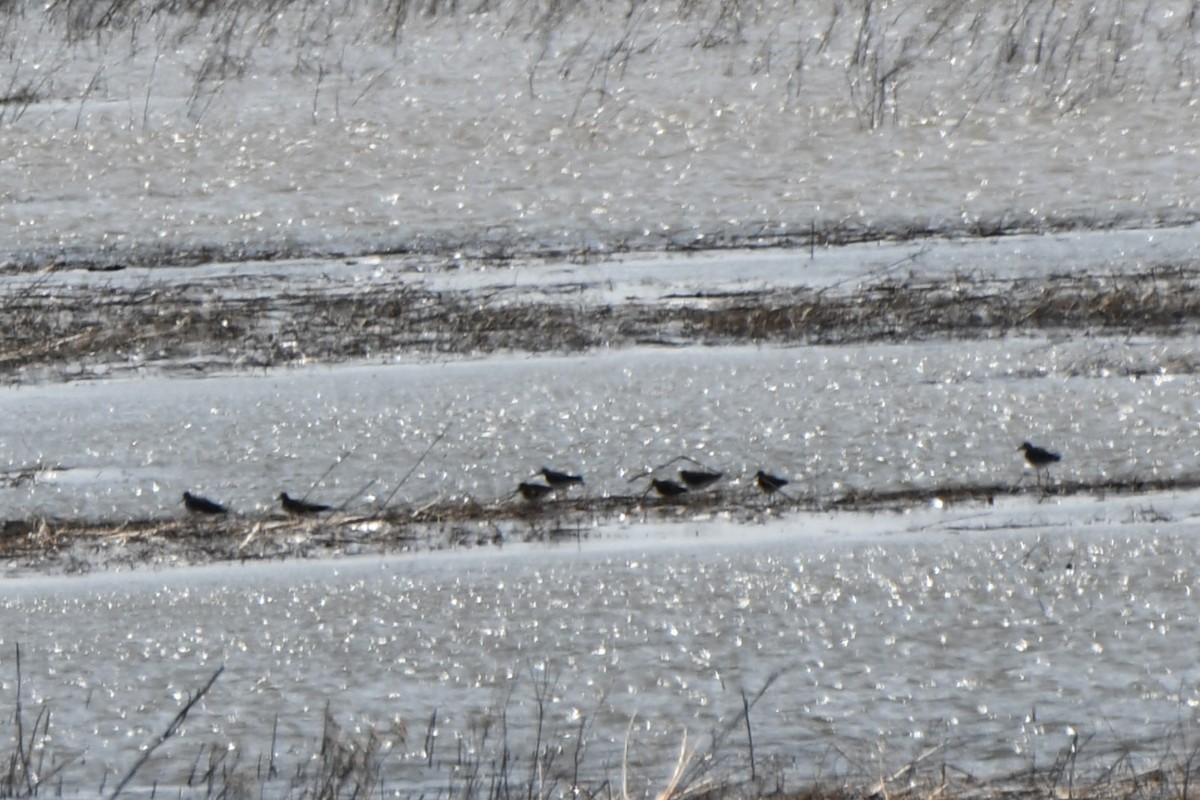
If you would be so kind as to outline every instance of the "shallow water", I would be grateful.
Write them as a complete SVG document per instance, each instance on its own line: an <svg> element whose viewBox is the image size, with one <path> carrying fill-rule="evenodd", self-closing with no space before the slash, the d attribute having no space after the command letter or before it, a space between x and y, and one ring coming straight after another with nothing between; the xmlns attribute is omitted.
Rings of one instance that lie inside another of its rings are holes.
<svg viewBox="0 0 1200 800"><path fill-rule="evenodd" d="M834 3L764 2L731 22L723 2L634 4L618 26L603 3L577 3L564 15L544 15L511 1L413 16L399 33L389 3L334 8L321 3L252 4L217 19L185 12L167 17L136 5L90 29L84 17L18 2L0 30L0 46L14 66L0 122L0 260L37 265L61 258L108 263L199 250L231 257L468 249L484 253L662 248L808 234L810 228L857 231L1041 229L1045 224L1149 224L1196 219L1198 179L1180 161L1195 158L1194 35L1182 0L1066 8L1047 0L1029 8L900 2L861 20ZM218 37L227 49L220 60L211 47Z"/></svg>
<svg viewBox="0 0 1200 800"><path fill-rule="evenodd" d="M1200 412L1195 375L1166 372L1177 344L1093 339L1070 344L1030 339L898 346L636 350L568 357L511 357L437 364L386 364L307 368L193 381L161 378L0 389L0 415L22 424L0 444L0 461L13 473L36 464L57 468L0 490L0 500L11 516L52 515L116 518L178 514L182 490L200 491L247 514L271 509L281 489L301 496L317 483L311 498L356 509L389 495L427 450L427 457L394 495L397 503L453 498L509 502L516 485L544 465L583 473L592 495L640 493L646 483L630 479L683 455L729 473L728 492L751 492L746 476L761 468L791 477L800 496L828 497L844 491L961 485L1013 485L1033 479L1014 448L1026 438L1065 453L1057 478L1101 481L1189 477L1200 449L1200 433L1186 422ZM1150 374L1139 381L1125 376L1134 367Z"/></svg>
<svg viewBox="0 0 1200 800"><path fill-rule="evenodd" d="M0 720L12 719L20 644L22 704L52 710L50 756L67 794L111 786L198 687L224 664L213 691L139 777L139 788L181 789L194 764L230 752L252 773L274 757L282 770L268 797L319 749L325 708L351 738L402 722L409 733L386 757L387 784L401 793L445 794L467 782L472 762L493 777L507 741L525 777L541 698L546 740L562 747L546 780L580 769L615 779L628 759L634 788L661 789L682 741L715 752L714 772L746 771L742 695L766 690L751 712L759 766L788 779L888 773L933 749L929 763L991 776L1051 764L1078 741L1085 759L1112 766L1127 752L1156 761L1176 736L1192 736L1197 698L1194 516L1163 496L1115 509L1111 500L985 512L975 528L912 529L907 517L871 518L872 535L847 535L845 517L792 516L768 538L760 528L639 529L650 541L354 561L5 581L0 599ZM887 44L946 36L912 63L878 128L864 117L868 76L846 70L867 26L824 5L765 4L718 47L698 47L727 15L724 1L683 14L647 6L622 30L599 5L553 29L501 2L493 13L434 18L384 42L376 6L293 5L267 48L255 23L232 19L237 80L202 80L212 57L210 28L164 14L71 39L37 8L11 16L4 41L16 91L33 79L30 107L0 120L0 263L39 268L58 261L152 263L196 248L228 256L401 251L498 255L525 249L592 253L834 231L1038 229L1075 220L1148 225L1196 218L1197 173L1178 167L1195 149L1196 114L1185 3L1087 8L1122 41L1041 64L1011 49L1013 25L926 14L896 3L873 31L876 65L894 55ZM1073 343L1043 339L834 348L637 351L570 357L316 367L188 381L148 378L0 389L0 466L47 470L0 490L5 517L176 515L181 491L196 489L250 515L265 512L281 489L356 509L388 494L428 448L428 457L395 496L399 503L451 498L506 502L515 484L544 464L585 473L588 493L628 494L631 475L683 455L730 472L727 492L750 492L744 476L761 467L793 477L797 494L1030 481L1014 448L1026 438L1065 453L1057 478L1099 480L1192 476L1199 453L1195 375L1169 368L1172 352L1193 363L1191 338L1162 343L1078 337ZM836 281L908 271L1101 274L1190 263L1194 231L1181 229L1164 252L1152 232L1096 249L1052 238L996 242L997 255L845 250ZM453 269L429 280L433 287L477 280ZM1027 19L1060 20L1053 2ZM711 262L724 281L743 271ZM237 291L262 289L250 274Z"/></svg>
<svg viewBox="0 0 1200 800"><path fill-rule="evenodd" d="M1056 527L1028 532L951 537L902 532L829 538L805 533L795 519L771 531L554 549L513 549L485 554L436 554L383 560L220 568L75 579L26 579L5 584L0 672L7 707L15 696L14 646L20 644L25 713L42 702L52 710L55 757L78 756L68 789L86 791L119 773L220 664L226 668L213 690L138 780L166 787L184 780L202 744L234 747L248 765L267 751L277 722L276 759L285 766L317 751L325 707L348 734L403 721L409 736L384 759L390 784L407 792L445 790L477 753L486 771L506 743L524 775L539 717L547 740L563 749L549 775L570 774L578 740L583 742L582 775L613 777L627 759L635 786L662 787L686 732L693 747L714 749L720 773L744 771L749 755L739 714L743 699L765 689L751 711L757 763L794 780L857 773L863 763L899 766L930 748L941 748L935 760L978 775L1001 775L1052 762L1077 731L1086 742L1079 763L1115 761L1121 747L1137 758L1163 756L1166 735L1186 735L1200 694L1200 669L1193 658L1200 617L1194 594L1195 539L1099 526L1084 536ZM433 757L425 755L426 726L436 711Z"/></svg>

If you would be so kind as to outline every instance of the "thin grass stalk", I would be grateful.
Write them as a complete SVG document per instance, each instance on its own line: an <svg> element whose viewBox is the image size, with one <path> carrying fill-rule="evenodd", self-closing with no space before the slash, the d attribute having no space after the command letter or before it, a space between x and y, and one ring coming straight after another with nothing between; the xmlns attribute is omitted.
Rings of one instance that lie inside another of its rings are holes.
<svg viewBox="0 0 1200 800"><path fill-rule="evenodd" d="M434 760L434 751L436 739L438 712L437 708L434 708L430 715L424 739L424 749L426 756L426 765L432 769Z"/></svg>
<svg viewBox="0 0 1200 800"><path fill-rule="evenodd" d="M341 453L325 471L321 475L317 480L312 483L301 499L302 502L306 500L317 487L348 457L352 454L354 448L352 448Z"/></svg>
<svg viewBox="0 0 1200 800"><path fill-rule="evenodd" d="M380 513L385 510L401 487L404 485L420 466L436 446L444 439L451 427L452 426L448 425L442 429L414 463L380 505Z"/></svg>
<svg viewBox="0 0 1200 800"><path fill-rule="evenodd" d="M757 775L755 755L753 733L750 718L751 705L743 687L741 693L743 708L743 716L746 729L751 775L751 781L757 783Z"/></svg>
<svg viewBox="0 0 1200 800"><path fill-rule="evenodd" d="M192 696L167 727L153 743L145 750L108 797L108 800L115 800L121 793L125 787L137 774L158 748L175 735L183 724L191 710L208 692L225 669L223 664L212 675L204 686Z"/></svg>
<svg viewBox="0 0 1200 800"><path fill-rule="evenodd" d="M30 795L35 794L35 789L32 783L32 779L28 769L28 755L25 750L23 727L23 718L22 699L23 693L21 655L20 643L15 643L16 664L17 690L15 717L17 737L17 745L16 764L20 769ZM12 769L10 769L10 787L15 783Z"/></svg>

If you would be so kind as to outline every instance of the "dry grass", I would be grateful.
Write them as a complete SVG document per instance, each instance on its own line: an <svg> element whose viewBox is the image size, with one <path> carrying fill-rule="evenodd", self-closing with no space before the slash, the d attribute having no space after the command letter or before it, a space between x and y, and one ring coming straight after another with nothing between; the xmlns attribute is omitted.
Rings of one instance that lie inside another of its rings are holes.
<svg viewBox="0 0 1200 800"><path fill-rule="evenodd" d="M1168 273L1128 274L1103 277L1072 275L1044 279L997 280L963 277L951 280L906 279L877 283L845 297L812 290L783 291L718 300L708 308L686 308L680 313L690 331L722 339L766 341L847 342L921 339L935 337L968 338L1045 330L1091 330L1099 333L1132 332L1173 333L1194 327L1200 319L1200 302L1195 295L1198 273L1177 269Z"/></svg>
<svg viewBox="0 0 1200 800"><path fill-rule="evenodd" d="M935 504L941 507L987 507L1000 498L1022 495L1053 496L1149 493L1200 488L1200 477L1160 480L1057 481L1049 489L1023 485L948 485L863 492L852 491L826 496L783 494L765 498L752 488L730 492L701 491L670 499L644 493L580 498L559 497L534 505L513 497L489 501L452 499L412 508L395 505L377 513L337 513L317 519L244 515L200 519L195 517L97 520L12 519L0 524L0 558L7 563L10 574L33 572L83 573L103 569L310 558L373 553L391 553L452 548L499 547L512 542L576 541L588 538L596 525L619 519L666 521L723 518L750 524L795 513L901 511Z"/></svg>
<svg viewBox="0 0 1200 800"><path fill-rule="evenodd" d="M499 352L579 352L603 346L764 343L817 344L988 337L1044 331L1171 335L1200 328L1200 272L1180 268L1169 271L1103 276L1077 275L1002 281L965 276L945 281L909 277L879 281L850 292L792 289L666 297L612 306L583 303L571 288L531 300L515 290L495 290L490 293L431 291L397 279L367 288L289 284L285 276L263 276L251 295L233 278L224 282L159 284L137 287L59 284L40 277L16 288L0 303L0 374L10 381L73 378L144 368L187 370L246 369L397 355L468 355ZM1177 372L1194 370L1194 364L1173 364Z"/></svg>
<svg viewBox="0 0 1200 800"><path fill-rule="evenodd" d="M250 288L239 277L134 287L52 282L47 274L30 280L0 300L0 374L12 382L76 378L144 368L203 373L213 369L246 369L397 354L475 354L509 350L576 352L603 345L860 342L996 336L1026 332L1171 334L1200 327L1200 272L1181 268L1136 274L1056 276L1038 280L888 278L853 291L774 290L718 295L667 296L656 301L599 307L579 302L578 286L532 299L514 290L436 292L406 283L403 275L368 288L289 281L287 275L257 274ZM9 519L0 530L0 552L18 570L78 571L125 564L179 564L498 544L508 541L583 538L594 524L622 516L664 519L709 514L747 521L791 511L903 509L928 504L984 504L1031 487L950 484L820 496L776 497L770 504L750 489L737 493L693 493L673 503L642 494L554 500L536 507L508 498L454 498L415 508L392 507L371 516L340 514L313 524L265 516L201 522L190 519L100 520ZM1058 482L1052 492L1101 494L1197 488L1196 480ZM1200 359L1183 352L1168 363L1082 363L1074 368L1135 376L1156 368L1184 374L1200 368ZM12 484L35 478L36 468L4 476Z"/></svg>
<svg viewBox="0 0 1200 800"><path fill-rule="evenodd" d="M953 743L931 743L898 761L884 755L890 743L880 742L865 751L848 743L830 742L829 757L801 766L787 759L765 760L756 771L753 740L739 733L750 730L756 702L770 691L774 675L700 746L690 746L687 733L681 734L678 759L661 770L663 777L630 791L630 734L622 763L593 764L591 719L599 710L583 710L579 723L556 721L547 704L557 689L557 678L533 670L513 683L496 706L475 717L468 731L441 730L436 708L416 731L397 715L387 724L361 722L344 726L330 705L325 708L318 738L303 745L261 742L262 754L255 759L253 745L204 740L167 757L185 760L180 796L205 799L226 798L323 798L443 797L464 800L545 800L570 797L597 800L767 800L1043 800L1187 800L1200 771L1200 749L1186 732L1168 731L1157 741L1157 755L1135 757L1123 746L1077 735L1051 760L1009 775L982 779L956 766ZM0 768L0 797L92 794L73 782L74 760L56 758L51 709L44 699L31 708L23 704L27 692L21 676L21 647L16 645L15 711L0 720L0 732L8 739L7 770ZM131 750L124 779L113 789L94 792L113 800L125 794L156 796L157 748L178 732L191 711L220 714L222 666L201 685L188 691L171 723L136 754ZM449 781L432 791L407 784L407 780ZM203 710L197 705L215 687ZM532 689L530 704L520 701Z"/></svg>

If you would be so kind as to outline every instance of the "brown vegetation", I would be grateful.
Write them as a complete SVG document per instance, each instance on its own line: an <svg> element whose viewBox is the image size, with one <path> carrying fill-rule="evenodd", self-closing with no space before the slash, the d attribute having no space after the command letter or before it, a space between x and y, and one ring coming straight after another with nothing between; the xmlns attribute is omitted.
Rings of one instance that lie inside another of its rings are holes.
<svg viewBox="0 0 1200 800"><path fill-rule="evenodd" d="M800 288L666 297L611 306L581 301L573 289L531 300L514 289L477 292L432 291L401 275L365 288L311 281L290 285L286 276L262 275L251 294L238 278L137 286L60 283L37 279L15 288L0 304L0 375L11 381L72 378L143 368L187 370L267 368L292 364L407 355L472 355L506 351L579 352L603 346L765 343L822 344L988 337L1056 330L1102 334L1177 334L1200 325L1200 272L1184 268L1142 274L1078 275L1006 280L961 277L951 280L910 277L880 281L846 292ZM1196 364L1177 364L1185 372Z"/></svg>
<svg viewBox="0 0 1200 800"><path fill-rule="evenodd" d="M665 499L650 493L571 498L558 496L534 505L513 496L489 502L452 500L412 508L396 506L373 512L339 512L318 518L242 515L115 520L59 520L47 518L5 521L0 528L0 555L11 574L39 571L75 573L153 565L179 565L322 557L466 547L499 547L512 542L581 540L589 537L596 526L617 519L655 521L723 519L752 523L792 513L842 511L902 511L916 507L987 506L1004 497L1032 495L1040 498L1084 494L1099 495L1200 489L1200 478L1139 481L1057 481L1047 488L1024 485L954 485L898 488L885 491L851 491L827 497L778 493L767 499L751 487L728 491L699 491Z"/></svg>
<svg viewBox="0 0 1200 800"><path fill-rule="evenodd" d="M757 754L752 733L756 706L780 675L770 675L756 693L742 692L742 708L697 748L683 734L677 762L666 780L631 792L629 739L622 764L595 765L591 760L591 712L565 731L547 707L557 685L550 676L531 672L534 737L523 736L510 727L512 692L464 735L455 753L438 752L439 714L435 708L420 729L412 730L400 716L387 725L342 726L329 704L312 750L277 748L274 733L269 743L201 742L179 789L196 798L363 798L410 795L394 788L424 771L448 777L447 796L470 800L571 797L616 800L652 796L658 800L812 800L974 798L990 800L1037 800L1044 797L1077 800L1183 800L1190 797L1200 763L1200 749L1180 732L1164 737L1159 757L1140 765L1120 744L1111 752L1077 733L1052 760L1006 776L983 779L955 765L952 744L935 742L908 756L885 758L884 748L860 758L831 743L828 761L841 764L834 768L817 758L811 778L796 777L796 765ZM72 772L79 762L56 754L51 709L46 699L26 708L20 643L15 645L15 708L0 724L9 742L4 769L0 767L0 797L25 797L89 791L87 787L72 784ZM125 794L157 796L156 751L182 731L184 723L223 675L224 665L179 700L179 709L166 728L144 744L112 791L102 785L97 793L113 800ZM255 746L267 748L255 759Z"/></svg>

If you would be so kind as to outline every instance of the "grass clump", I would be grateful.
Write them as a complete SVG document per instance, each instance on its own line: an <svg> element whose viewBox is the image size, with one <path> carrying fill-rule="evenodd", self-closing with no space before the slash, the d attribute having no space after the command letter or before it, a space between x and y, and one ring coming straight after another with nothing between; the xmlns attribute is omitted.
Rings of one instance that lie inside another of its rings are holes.
<svg viewBox="0 0 1200 800"><path fill-rule="evenodd" d="M555 722L557 679L546 665L530 666L528 681L518 680L508 687L496 706L472 715L467 729L451 733L436 709L417 731L398 718L385 725L340 723L330 701L324 708L318 740L306 744L278 741L278 718L266 750L258 759L245 758L245 749L216 740L170 753L161 747L172 739L185 739L184 724L191 714L220 713L222 666L184 699L170 724L131 754L123 777L110 787L79 786L73 772L84 766L81 760L55 758L49 708L44 702L35 710L25 709L17 646L16 708L0 727L8 735L7 770L0 774L1 797L100 796L107 798L173 796L211 800L368 800L372 798L443 798L447 800L549 800L553 798L586 798L590 800L850 800L854 798L1028 800L1063 798L1081 800L1187 800L1200 773L1200 748L1185 731L1164 734L1158 759L1146 759L1147 742L1125 745L1074 733L1051 760L1003 775L981 777L957 765L953 742L921 743L912 755L897 760L887 755L888 743L829 742L824 755L808 761L789 752L786 743L772 742L769 753L758 752L752 724L757 703L770 691L774 676L755 692L742 692L742 709L718 724L702 747L681 731L677 756L667 764L647 765L632 734L636 720L630 720L619 763L607 761L592 748L606 737L595 728L599 708L571 723Z"/></svg>
<svg viewBox="0 0 1200 800"><path fill-rule="evenodd" d="M239 292L236 279L130 286L55 281L50 273L16 286L0 304L0 375L11 381L79 378L153 368L193 371L267 368L292 364L403 355L472 355L502 352L577 352L641 344L724 345L748 343L827 344L985 338L1011 334L1085 330L1100 334L1175 335L1200 328L1200 275L1189 268L1132 273L1060 275L1042 279L994 279L965 275L949 280L910 275L869 280L848 291L795 288L687 295L613 305L581 300L575 290L529 299L516 290L497 289L484 295L470 291L436 291L414 286L398 276L393 283L374 283L369 291L296 282L267 275L260 278L261 291L249 298ZM1193 370L1196 365L1175 363L1173 369Z"/></svg>

